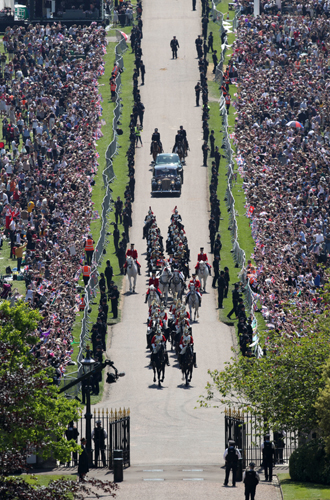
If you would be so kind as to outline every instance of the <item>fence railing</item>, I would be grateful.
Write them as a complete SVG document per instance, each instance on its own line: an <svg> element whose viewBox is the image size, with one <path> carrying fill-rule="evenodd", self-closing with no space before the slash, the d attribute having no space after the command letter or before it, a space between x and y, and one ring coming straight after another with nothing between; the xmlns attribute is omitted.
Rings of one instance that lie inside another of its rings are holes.
<svg viewBox="0 0 330 500"><path fill-rule="evenodd" d="M92 463L98 467L105 466L111 470L113 466L114 450L123 450L123 463L124 467L130 467L130 409L118 410L107 410L102 409L94 410L91 421L91 429L97 429L97 422L101 422L101 426L106 432L106 437L104 440L104 446L99 447L97 442L92 439ZM79 435L76 439L78 443L80 438L86 436L86 424L85 419L83 416L75 425ZM72 467L76 466L78 457L76 453L72 453L71 459L67 466ZM73 437L68 433L65 437L69 439Z"/></svg>
<svg viewBox="0 0 330 500"><path fill-rule="evenodd" d="M254 462L257 466L261 466L262 462L262 455L261 446L264 441L265 434L270 434L270 438L273 443L275 448L274 453L274 463L288 465L289 459L292 453L298 446L298 432L286 432L283 430L271 431L267 423L262 416L258 416L243 412L230 409L225 411L225 447L227 447L229 440L234 440L237 448L241 451L243 462L243 468L247 467L250 462Z"/></svg>
<svg viewBox="0 0 330 500"><path fill-rule="evenodd" d="M241 269L240 276L244 292L245 301L252 318L252 327L254 332L252 345L256 357L261 357L263 352L259 345L259 340L257 328L257 320L254 313L255 306L257 301L248 281L245 268L246 260L246 256L244 251L240 246L238 240L238 225L236 217L235 203L235 199L232 192L232 183L235 178L234 165L235 152L232 148L229 134L228 117L224 98L221 90L219 104L219 108L222 119L223 147L224 147L227 163L227 185L225 198L230 218L230 226L233 256L237 267ZM222 86L223 70L223 66L226 50L226 39L222 47L222 49L219 63L216 69L216 73L215 80ZM222 25L219 27L220 35L223 31L223 14L217 10L215 1L212 2L212 15L214 19ZM238 9L235 15L236 23L240 13L240 9Z"/></svg>
<svg viewBox="0 0 330 500"><path fill-rule="evenodd" d="M78 370L62 377L61 383L67 384L72 380L83 374L81 362L87 341L91 324L89 316L89 312L96 294L98 283L98 268L101 264L104 248L109 243L107 236L110 227L108 217L109 212L112 210L111 205L112 198L110 184L115 178L113 167L113 157L118 153L117 123L121 114L121 74L118 73L116 79L116 98L112 124L113 134L112 140L108 146L105 155L106 164L102 174L105 192L102 203L101 222L101 228L99 238L96 244L91 265L91 276L88 284L85 288L85 306L81 326L79 352L77 358ZM123 54L127 49L127 45L124 36L117 30L116 34L118 42L115 48L115 59L121 70L124 67ZM72 388L67 392L74 398L80 390L80 383Z"/></svg>

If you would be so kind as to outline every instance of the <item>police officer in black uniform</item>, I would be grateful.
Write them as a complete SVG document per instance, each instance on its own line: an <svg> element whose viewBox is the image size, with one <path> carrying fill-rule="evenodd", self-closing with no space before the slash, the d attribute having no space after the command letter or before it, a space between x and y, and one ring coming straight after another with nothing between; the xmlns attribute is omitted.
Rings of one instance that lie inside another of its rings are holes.
<svg viewBox="0 0 330 500"><path fill-rule="evenodd" d="M66 437L68 441L73 440L77 443L77 439L79 435L79 433L77 429L74 425L74 422L72 421L68 424L68 428L65 432ZM76 451L72 453L74 462L74 465L77 465L78 461L77 460L77 453ZM70 466L70 463L68 463L68 466Z"/></svg>
<svg viewBox="0 0 330 500"><path fill-rule="evenodd" d="M226 473L225 479L224 486L228 486L230 472L232 469L232 484L235 488L236 482L236 473L238 461L241 457L239 450L235 446L235 441L229 439L228 447L225 451L223 457L225 461Z"/></svg>
<svg viewBox="0 0 330 500"><path fill-rule="evenodd" d="M225 287L226 285L224 277L224 271L222 271L221 270L220 275L218 278L218 307L219 309L223 309L223 299Z"/></svg>
<svg viewBox="0 0 330 500"><path fill-rule="evenodd" d="M262 454L263 464L265 475L265 480L270 482L272 481L273 465L275 452L275 448L274 444L270 441L270 435L268 434L266 435L265 436L264 441L261 446Z"/></svg>
<svg viewBox="0 0 330 500"><path fill-rule="evenodd" d="M200 94L200 93L202 89L200 83L201 82L197 82L196 86L195 87L196 104L196 108L197 107L199 106Z"/></svg>
<svg viewBox="0 0 330 500"><path fill-rule="evenodd" d="M213 264L214 275L212 283L212 288L216 288L216 283L219 277L219 267L220 259L218 255L217 255L214 257Z"/></svg>
<svg viewBox="0 0 330 500"><path fill-rule="evenodd" d="M245 500L254 500L255 497L256 487L260 480L259 475L254 469L255 465L252 461L246 470L243 475L243 482L245 486Z"/></svg>
<svg viewBox="0 0 330 500"><path fill-rule="evenodd" d="M96 422L97 426L92 432L92 439L94 440L95 448L95 467L99 466L98 465L98 459L99 453L101 450L101 456L103 464L103 467L106 467L105 447L105 440L107 437L107 432L103 429L101 425L101 421L100 420Z"/></svg>
<svg viewBox="0 0 330 500"><path fill-rule="evenodd" d="M172 59L177 59L177 51L179 47L179 43L175 36L173 36L173 38L170 43L170 45L172 52Z"/></svg>
<svg viewBox="0 0 330 500"><path fill-rule="evenodd" d="M233 306L232 310L228 313L227 317L230 319L232 314L235 313L236 316L238 316L238 302L240 298L239 289L239 284L235 283L235 288L232 292L232 296Z"/></svg>

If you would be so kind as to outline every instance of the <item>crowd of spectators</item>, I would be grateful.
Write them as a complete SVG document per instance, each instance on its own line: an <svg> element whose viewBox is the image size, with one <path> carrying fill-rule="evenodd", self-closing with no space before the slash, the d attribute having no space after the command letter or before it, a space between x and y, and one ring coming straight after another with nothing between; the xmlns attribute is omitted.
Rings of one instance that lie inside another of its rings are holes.
<svg viewBox="0 0 330 500"><path fill-rule="evenodd" d="M80 301L77 286L83 261L85 237L89 234L91 221L94 215L91 193L98 166L96 141L101 135L101 98L98 92L98 77L104 72L103 59L106 48L106 31L95 23L90 26L68 28L55 23L53 25L7 28L5 35L5 49L7 53L7 61L1 59L0 108L3 119L4 142L0 157L0 212L13 247L26 246L26 253L22 265L27 291L25 299L31 307L39 309L42 316L38 329L40 341L34 348L34 354L45 364L51 364L57 367L59 377L71 359L73 337L71 332Z"/></svg>
<svg viewBox="0 0 330 500"><path fill-rule="evenodd" d="M307 16L263 16L255 18L244 15L240 19L232 56L229 66L229 73L238 73L238 94L236 104L235 132L233 138L237 148L237 159L247 200L247 214L251 219L252 234L255 241L254 262L249 264L248 279L262 306L262 312L269 328L289 336L300 335L301 331L294 321L293 312L294 305L302 315L320 313L323 307L320 291L328 277L320 264L328 262L330 248L329 191L330 131L329 102L329 19L325 16L311 18Z"/></svg>
<svg viewBox="0 0 330 500"><path fill-rule="evenodd" d="M133 24L133 17L134 9L136 12L136 16L141 19L142 9L142 1L138 1L135 9L130 1L123 1L118 3L120 4L115 6L113 17L113 21L114 25L120 24L121 27L130 26Z"/></svg>

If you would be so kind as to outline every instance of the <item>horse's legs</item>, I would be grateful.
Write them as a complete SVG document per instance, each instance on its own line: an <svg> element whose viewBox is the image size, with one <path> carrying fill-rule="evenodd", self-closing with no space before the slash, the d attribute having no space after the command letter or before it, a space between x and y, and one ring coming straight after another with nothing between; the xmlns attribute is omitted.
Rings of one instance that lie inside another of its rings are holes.
<svg viewBox="0 0 330 500"><path fill-rule="evenodd" d="M156 370L154 365L153 364L153 368L154 376L153 381L155 384L156 380Z"/></svg>
<svg viewBox="0 0 330 500"><path fill-rule="evenodd" d="M161 382L163 382L165 377L165 366L166 366L164 363L162 370L162 377Z"/></svg>
<svg viewBox="0 0 330 500"><path fill-rule="evenodd" d="M187 387L189 383L189 370L188 367L185 371L185 375L186 385Z"/></svg>

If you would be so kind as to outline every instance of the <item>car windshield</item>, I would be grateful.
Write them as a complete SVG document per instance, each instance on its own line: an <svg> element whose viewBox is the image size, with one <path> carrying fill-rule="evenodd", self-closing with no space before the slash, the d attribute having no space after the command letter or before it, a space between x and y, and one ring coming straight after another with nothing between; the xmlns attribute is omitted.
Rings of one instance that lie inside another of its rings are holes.
<svg viewBox="0 0 330 500"><path fill-rule="evenodd" d="M155 177L160 177L172 175L173 176L177 175L177 169L173 168L156 168L155 171Z"/></svg>
<svg viewBox="0 0 330 500"><path fill-rule="evenodd" d="M156 164L175 164L180 162L179 156L176 154L159 154L156 159Z"/></svg>

